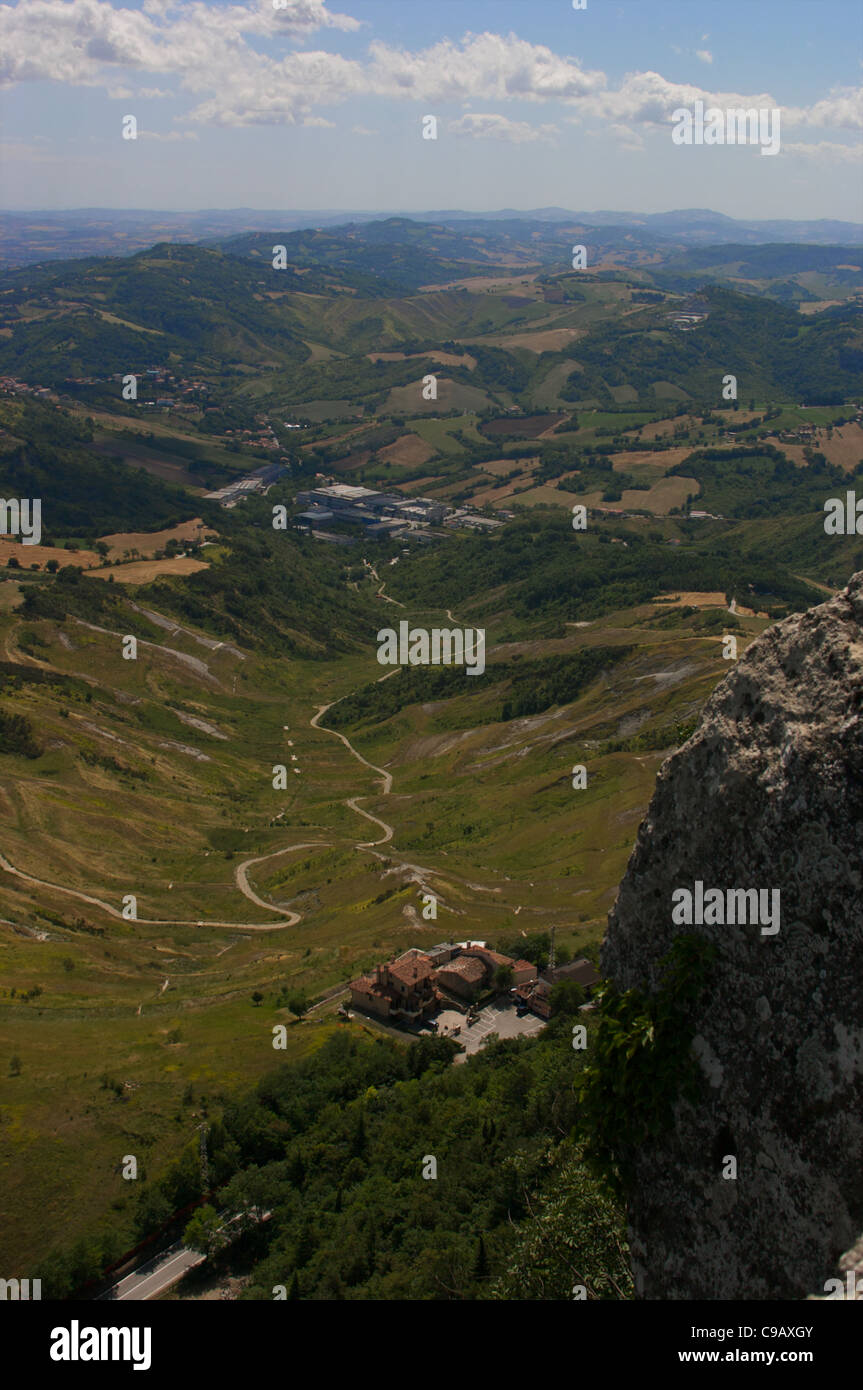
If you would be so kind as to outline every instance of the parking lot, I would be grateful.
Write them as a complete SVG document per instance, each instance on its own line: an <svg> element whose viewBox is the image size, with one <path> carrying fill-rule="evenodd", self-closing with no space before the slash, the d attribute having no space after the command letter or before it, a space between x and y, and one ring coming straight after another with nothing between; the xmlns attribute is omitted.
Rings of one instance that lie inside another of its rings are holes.
<svg viewBox="0 0 863 1390"><path fill-rule="evenodd" d="M435 1019L438 1025L437 1036L452 1036L455 1027L461 1030L457 1040L466 1050L454 1060L461 1061L466 1055L478 1051L484 1039L493 1032L502 1038L535 1035L545 1026L543 1020L529 1013L519 1019L513 1002L502 999L493 1003L482 1010L472 1025L468 1027L466 1015L452 1009L440 1010Z"/></svg>

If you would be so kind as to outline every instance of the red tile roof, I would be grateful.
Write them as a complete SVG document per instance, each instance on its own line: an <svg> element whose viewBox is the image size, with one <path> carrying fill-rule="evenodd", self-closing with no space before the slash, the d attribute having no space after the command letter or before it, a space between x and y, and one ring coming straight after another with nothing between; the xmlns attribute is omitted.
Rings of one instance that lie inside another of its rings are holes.
<svg viewBox="0 0 863 1390"><path fill-rule="evenodd" d="M433 973L434 968L427 956L420 956L406 959L401 958L387 967L390 975L408 985L420 983L430 977Z"/></svg>
<svg viewBox="0 0 863 1390"><path fill-rule="evenodd" d="M491 964L496 967L506 965L512 965L513 961L511 957L502 954L485 947L468 947L463 949L462 956L467 955L473 955Z"/></svg>
<svg viewBox="0 0 863 1390"><path fill-rule="evenodd" d="M365 993L383 998L393 998L395 992L384 982L378 982L373 976L362 976L348 983L349 988L354 991Z"/></svg>
<svg viewBox="0 0 863 1390"><path fill-rule="evenodd" d="M474 957L466 956L463 952L461 956L441 967L438 972L439 976L445 976L448 972L460 975L469 983L480 983L484 978L485 972L481 961Z"/></svg>

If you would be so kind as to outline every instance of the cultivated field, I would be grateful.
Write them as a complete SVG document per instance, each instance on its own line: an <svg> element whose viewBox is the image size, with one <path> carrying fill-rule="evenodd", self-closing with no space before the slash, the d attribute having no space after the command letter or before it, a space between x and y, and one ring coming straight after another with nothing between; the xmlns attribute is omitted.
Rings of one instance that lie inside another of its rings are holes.
<svg viewBox="0 0 863 1390"><path fill-rule="evenodd" d="M152 557L158 549L164 550L169 541L186 542L217 538L217 533L206 527L201 518L195 518L170 528L155 532L137 532L115 533L100 538L109 548L108 559L122 559L125 554L135 550L144 558Z"/></svg>
<svg viewBox="0 0 863 1390"><path fill-rule="evenodd" d="M91 577L107 580L112 579L115 583L130 584L142 584L151 582L160 577L170 575L189 575L208 568L207 562L187 556L155 560L135 561L113 567L94 569L91 573Z"/></svg>
<svg viewBox="0 0 863 1390"><path fill-rule="evenodd" d="M476 359L468 353L460 355L440 350L430 350L423 353L416 353L408 354L400 352L374 352L366 354L369 361L376 362L382 361L386 362L412 360L419 358L428 358L444 365L459 367L463 366L473 370L476 366Z"/></svg>
<svg viewBox="0 0 863 1390"><path fill-rule="evenodd" d="M437 400L424 400L422 379L391 389L385 402L378 410L378 415L402 414L422 412L432 416L455 409L465 411L477 411L488 409L492 403L486 392L445 377L437 377Z"/></svg>
<svg viewBox="0 0 863 1390"><path fill-rule="evenodd" d="M490 420L481 427L481 433L492 440L502 435L530 439L544 436L550 432L567 417L563 414L543 414L545 415L527 416L514 415L508 418Z"/></svg>
<svg viewBox="0 0 863 1390"><path fill-rule="evenodd" d="M415 467L423 464L435 455L435 450L424 440L415 434L407 434L402 436L392 444L378 450L378 458L398 465Z"/></svg>
<svg viewBox="0 0 863 1390"><path fill-rule="evenodd" d="M506 349L525 348L537 354L544 352L563 352L576 340L585 336L585 330L569 327L560 328L540 329L535 332L523 331L512 334L496 335L487 339L490 345L498 346Z"/></svg>
<svg viewBox="0 0 863 1390"><path fill-rule="evenodd" d="M540 461L539 456L531 458L514 459L510 458L503 458L482 463L479 467L479 472L495 476L503 476L517 468L527 475L536 468Z"/></svg>
<svg viewBox="0 0 863 1390"><path fill-rule="evenodd" d="M52 547L33 545L25 545L17 540L12 540L0 537L0 566L7 567L10 559L14 558L23 569L37 568L41 570L51 560L55 560L60 568L72 565L88 568L101 565L105 562L97 552L85 549L69 550L59 547Z"/></svg>
<svg viewBox="0 0 863 1390"><path fill-rule="evenodd" d="M830 438L826 429L816 429L814 437L808 445L781 442L777 436L768 436L767 441L782 451L785 455L799 466L806 466L805 448L809 447L823 454L828 462L842 468L848 472L853 472L863 459L863 428L854 422L839 426L834 426Z"/></svg>

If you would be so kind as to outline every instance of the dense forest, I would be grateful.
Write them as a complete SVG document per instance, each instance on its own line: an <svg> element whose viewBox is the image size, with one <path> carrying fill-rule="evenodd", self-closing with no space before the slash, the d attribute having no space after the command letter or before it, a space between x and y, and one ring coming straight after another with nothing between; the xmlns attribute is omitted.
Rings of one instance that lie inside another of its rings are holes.
<svg viewBox="0 0 863 1390"><path fill-rule="evenodd" d="M472 621L501 602L492 595L505 584L509 610L516 618L536 620L553 617L565 620L594 619L621 608L649 601L656 594L694 590L726 592L730 597L756 593L761 607L774 617L811 604L812 592L776 555L769 558L755 545L744 556L731 540L702 537L695 523L690 526L687 543L671 549L661 535L607 527L574 534L568 518L556 512L538 512L515 520L494 536L460 537L452 544L413 559L410 567L397 567L387 589L395 598L415 604L447 606L457 592L463 604L470 602ZM611 544L612 536L626 540L626 545Z"/></svg>
<svg viewBox="0 0 863 1390"><path fill-rule="evenodd" d="M517 656L510 661L496 662L486 668L482 685L482 709L473 706L460 717L457 711L446 710L445 727L455 727L454 722L474 726L528 716L576 699L591 682L631 653L630 646L590 647L568 655L524 661ZM402 667L392 679L369 684L332 707L324 721L329 727L338 728L382 721L410 705L427 701L448 700L458 695L479 694L478 680L461 667Z"/></svg>
<svg viewBox="0 0 863 1390"><path fill-rule="evenodd" d="M126 530L159 530L200 515L201 504L188 494L143 471L101 458L88 448L94 435L90 423L39 402L0 400L0 430L5 432L0 460L3 495L42 499L42 544L67 536L89 539Z"/></svg>
<svg viewBox="0 0 863 1390"><path fill-rule="evenodd" d="M844 495L846 489L863 476L863 458L853 473L827 463L823 456L815 456L806 468L798 468L779 450L769 445L747 448L698 450L681 464L669 470L669 474L695 477L700 485L699 506L727 517L754 519L759 517L823 512L824 501L831 495Z"/></svg>
<svg viewBox="0 0 863 1390"><path fill-rule="evenodd" d="M621 321L602 324L577 345L580 370L573 372L560 395L573 403L585 398L611 399L610 387L626 385L649 397L657 382L671 383L698 402L719 404L723 377L728 371L746 382L750 394L815 404L839 404L856 394L863 365L858 312L852 308L807 321L795 308L709 284L702 290L709 314L695 332L682 334L669 326L666 306L646 309Z"/></svg>
<svg viewBox="0 0 863 1390"><path fill-rule="evenodd" d="M452 1066L453 1041L423 1038L407 1046L347 1025L307 1060L277 1069L243 1100L225 1102L223 1118L210 1126L210 1177L219 1189L190 1219L184 1238L220 1261L225 1213L235 1213L231 1248L222 1257L252 1271L245 1298L269 1300L283 1287L287 1297L319 1300L573 1298L573 1285L582 1284L589 1299L632 1297L623 1218L618 1202L582 1161L575 1131L584 1054L572 1047L573 1014L565 1005L537 1040L492 1041L461 1066ZM201 1194L197 1144L191 1144L162 1177L141 1183L136 1226L143 1236ZM62 1296L120 1252L96 1234L73 1250L47 1258L40 1272L50 1296Z"/></svg>

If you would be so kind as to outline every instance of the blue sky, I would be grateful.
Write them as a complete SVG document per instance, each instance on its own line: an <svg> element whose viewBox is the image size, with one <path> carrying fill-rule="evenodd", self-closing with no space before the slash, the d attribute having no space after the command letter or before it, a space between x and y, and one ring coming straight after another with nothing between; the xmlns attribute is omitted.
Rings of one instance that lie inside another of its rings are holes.
<svg viewBox="0 0 863 1390"><path fill-rule="evenodd" d="M560 207L650 211L707 206L736 217L829 217L862 221L863 6L856 0L735 0L709 5L693 0L587 0L587 9L574 11L571 0L289 0L277 10L273 0L204 3L200 0L26 0L0 7L0 205L6 209L90 207L421 210ZM781 151L771 159L750 146L678 146L671 139L671 112L701 99L706 106L780 109ZM422 140L421 121L428 114L438 119L437 140ZM138 139L122 139L122 119L137 119Z"/></svg>

